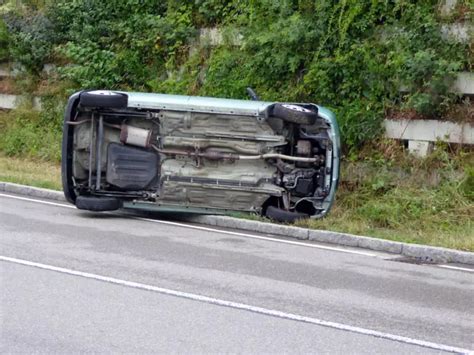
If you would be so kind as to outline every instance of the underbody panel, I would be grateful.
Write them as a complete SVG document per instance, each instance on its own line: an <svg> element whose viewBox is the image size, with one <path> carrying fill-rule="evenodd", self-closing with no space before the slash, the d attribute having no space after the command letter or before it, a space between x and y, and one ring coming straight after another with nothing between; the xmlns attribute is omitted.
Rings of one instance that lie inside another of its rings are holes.
<svg viewBox="0 0 474 355"><path fill-rule="evenodd" d="M128 97L127 107L93 107L81 106L79 93L72 96L66 112L63 146L63 183L66 195L72 203L78 195L121 199L129 205L163 207L182 209L264 212L269 205L315 217L324 216L331 206L337 184L339 161L339 139L336 122L331 112L324 109L313 124L300 124L271 115L274 103L153 94L117 93ZM321 110L317 105L300 104L311 115Z"/></svg>

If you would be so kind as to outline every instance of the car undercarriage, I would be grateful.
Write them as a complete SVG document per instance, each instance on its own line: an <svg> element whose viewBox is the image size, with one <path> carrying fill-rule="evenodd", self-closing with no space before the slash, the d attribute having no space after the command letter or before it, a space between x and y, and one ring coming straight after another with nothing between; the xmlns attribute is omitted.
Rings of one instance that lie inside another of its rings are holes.
<svg viewBox="0 0 474 355"><path fill-rule="evenodd" d="M327 213L334 197L339 165L339 138L335 120L321 115L319 106L311 104L288 104L165 95L96 91L77 93L71 97L65 117L63 148L63 184L66 197L79 208L100 211L128 207L211 213L224 213L230 211L256 212L277 220L288 222L305 217L321 217Z"/></svg>

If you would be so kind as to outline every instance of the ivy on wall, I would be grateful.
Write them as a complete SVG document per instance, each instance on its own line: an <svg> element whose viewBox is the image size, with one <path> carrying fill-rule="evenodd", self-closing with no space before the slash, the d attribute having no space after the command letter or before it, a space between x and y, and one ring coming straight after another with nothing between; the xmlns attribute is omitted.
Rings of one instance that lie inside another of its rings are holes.
<svg viewBox="0 0 474 355"><path fill-rule="evenodd" d="M359 0L206 0L184 1L126 0L118 1L85 0L49 1L41 6L31 1L24 1L24 6L3 11L2 18L8 30L9 56L15 61L19 61L30 75L37 75L45 62L56 62L59 66L60 79L68 83L69 89L104 88L213 96L245 99L245 87L252 86L263 99L285 101L312 101L334 109L337 113L346 147L355 148L377 136L381 130L381 122L387 110L394 108L414 110L422 115L439 116L456 98L446 92L457 71L470 69L469 45L443 38L440 29L445 20L439 16L437 0L412 1L404 0L365 1ZM199 28L218 27L224 40L216 46L198 40ZM469 1L459 1L464 18L469 18L472 9ZM0 44L2 40L2 25L0 21Z"/></svg>

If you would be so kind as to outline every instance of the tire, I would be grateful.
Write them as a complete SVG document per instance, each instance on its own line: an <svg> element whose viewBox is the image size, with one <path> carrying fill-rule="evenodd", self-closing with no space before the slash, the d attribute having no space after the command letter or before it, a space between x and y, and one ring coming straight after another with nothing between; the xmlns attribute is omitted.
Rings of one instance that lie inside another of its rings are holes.
<svg viewBox="0 0 474 355"><path fill-rule="evenodd" d="M318 118L318 114L315 112L298 105L290 104L275 104L273 111L273 116L280 118L287 122L304 125L311 125L315 123L317 118Z"/></svg>
<svg viewBox="0 0 474 355"><path fill-rule="evenodd" d="M61 153L61 177L64 195L67 201L74 204L77 196L73 187L72 174L73 176L72 167L72 153L71 155L73 144L73 128L67 123L72 119L74 111L78 104L80 93L75 93L69 98L65 112L64 117Z"/></svg>
<svg viewBox="0 0 474 355"><path fill-rule="evenodd" d="M81 93L80 98L80 105L83 107L88 107L95 108L99 107L106 108L126 108L128 104L128 97L126 94L105 90L96 90L94 91L89 91Z"/></svg>
<svg viewBox="0 0 474 355"><path fill-rule="evenodd" d="M111 211L116 210L122 207L122 201L116 198L110 197L105 197L83 196L77 196L75 203L77 208L82 210L97 211Z"/></svg>
<svg viewBox="0 0 474 355"><path fill-rule="evenodd" d="M274 206L268 206L265 212L265 216L275 221L287 223L292 223L300 219L308 218L310 216L309 215L302 213L288 211L278 208Z"/></svg>

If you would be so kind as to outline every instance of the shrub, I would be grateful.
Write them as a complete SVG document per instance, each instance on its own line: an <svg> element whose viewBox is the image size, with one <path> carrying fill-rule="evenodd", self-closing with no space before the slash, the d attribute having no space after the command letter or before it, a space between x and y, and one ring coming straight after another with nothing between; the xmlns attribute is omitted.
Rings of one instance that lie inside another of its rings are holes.
<svg viewBox="0 0 474 355"><path fill-rule="evenodd" d="M53 26L49 18L40 12L27 12L23 13L9 13L4 20L8 29L9 35L9 45L11 56L13 60L22 64L27 71L33 75L38 75L42 69L45 62L49 60L53 46L56 41L56 34L53 30Z"/></svg>
<svg viewBox="0 0 474 355"><path fill-rule="evenodd" d="M0 17L0 62L7 60L9 57L9 37L6 24L4 22Z"/></svg>
<svg viewBox="0 0 474 355"><path fill-rule="evenodd" d="M441 34L442 19L437 15L438 0L419 2L346 0L341 2L304 0L273 1L209 0L156 2L152 0L110 2L97 0L53 1L39 9L35 1L16 13L12 11L3 17L9 30L12 60L19 61L33 74L37 74L46 60L54 60L58 63L60 76L75 88L107 88L146 91L152 90L181 94L187 93L245 99L245 88L252 85L262 99L282 101L307 101L319 103L336 111L341 126L343 142L348 149L356 150L365 142L372 140L381 133L381 123L387 110L394 108L416 110L420 115L441 116L455 98L447 92L455 73L471 66L468 45L443 38ZM217 25L224 35L224 41L214 48L203 42L190 52L190 47L197 44L197 28Z"/></svg>
<svg viewBox="0 0 474 355"><path fill-rule="evenodd" d="M460 193L470 200L472 202L474 202L474 168L468 166L465 171L465 176L459 187Z"/></svg>

